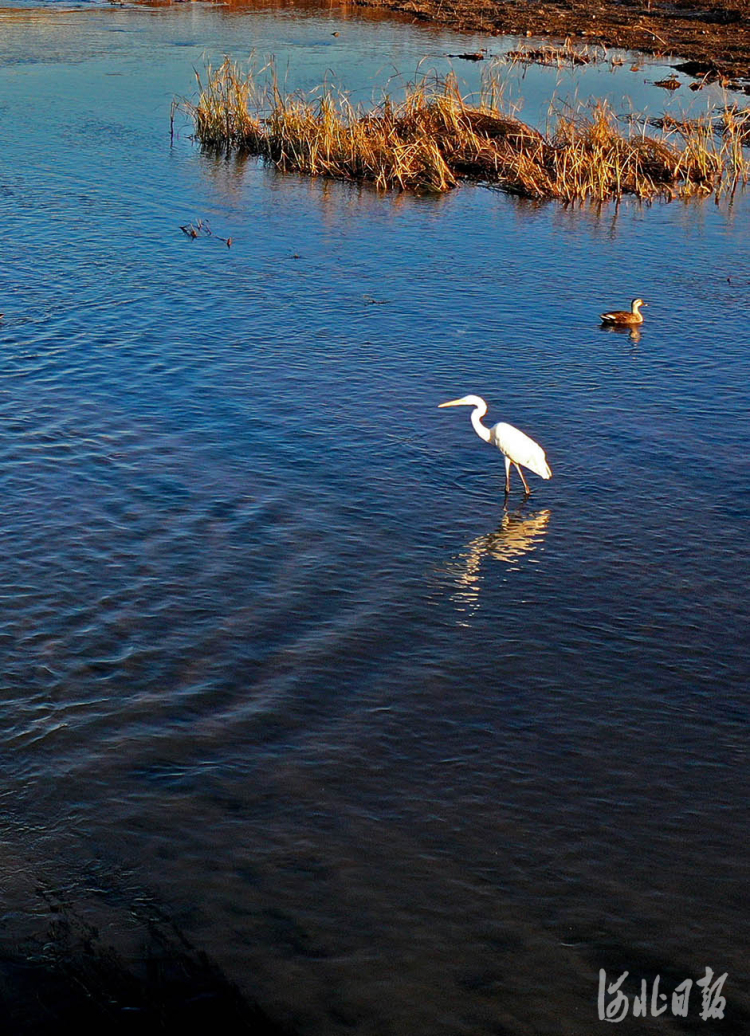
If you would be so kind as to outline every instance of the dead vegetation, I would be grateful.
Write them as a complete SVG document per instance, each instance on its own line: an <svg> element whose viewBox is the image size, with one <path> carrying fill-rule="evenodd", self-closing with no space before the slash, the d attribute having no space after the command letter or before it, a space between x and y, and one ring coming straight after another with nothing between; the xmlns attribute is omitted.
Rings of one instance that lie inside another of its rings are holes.
<svg viewBox="0 0 750 1036"><path fill-rule="evenodd" d="M352 104L345 94L325 88L313 96L282 92L271 69L243 73L228 59L218 68L208 68L197 102L182 102L194 122L196 139L206 148L256 154L282 170L374 184L377 188L440 192L456 187L461 180L474 180L530 199L605 200L630 194L640 198L683 197L732 190L747 179L749 168L742 146L744 122L730 114L718 136L711 121L676 123L655 136L632 124L623 131L613 111L604 104L558 115L546 135L500 109L498 81L490 76L480 97L473 101L463 96L454 75L441 79L425 76L410 84L399 101L387 96L368 111Z"/></svg>
<svg viewBox="0 0 750 1036"><path fill-rule="evenodd" d="M527 64L538 64L556 68L574 67L597 63L606 59L606 51L602 48L592 49L587 47L574 45L570 39L566 39L562 45L547 44L539 47L532 47L528 46L508 51L505 56L506 60L516 63Z"/></svg>
<svg viewBox="0 0 750 1036"><path fill-rule="evenodd" d="M732 82L732 88L750 92L750 24L748 0L686 0L644 4L642 0L566 0L531 3L527 0L441 0L355 0L359 4L381 10L387 9L407 12L412 19L448 26L452 29L494 36L503 35L563 40L569 38L581 44L665 55L680 55L701 70L693 74L709 74Z"/></svg>
<svg viewBox="0 0 750 1036"><path fill-rule="evenodd" d="M666 78L658 81L654 81L654 85L663 89L673 91L679 89L681 86L681 81L673 74Z"/></svg>
<svg viewBox="0 0 750 1036"><path fill-rule="evenodd" d="M195 224L192 222L184 225L180 225L180 230L189 238L193 240L203 237L212 237L217 240L223 242L229 249L232 244L232 240L231 236L226 238L214 234L208 221L200 218Z"/></svg>

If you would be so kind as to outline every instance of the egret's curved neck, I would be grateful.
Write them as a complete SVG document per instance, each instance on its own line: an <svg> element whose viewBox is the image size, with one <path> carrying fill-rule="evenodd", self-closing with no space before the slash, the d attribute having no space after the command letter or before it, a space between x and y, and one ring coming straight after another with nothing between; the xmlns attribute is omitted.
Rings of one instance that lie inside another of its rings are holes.
<svg viewBox="0 0 750 1036"><path fill-rule="evenodd" d="M471 415L471 419L474 429L481 439L487 442L491 441L491 434L490 429L485 426L482 422L482 418L487 412L487 405L484 403L477 404Z"/></svg>

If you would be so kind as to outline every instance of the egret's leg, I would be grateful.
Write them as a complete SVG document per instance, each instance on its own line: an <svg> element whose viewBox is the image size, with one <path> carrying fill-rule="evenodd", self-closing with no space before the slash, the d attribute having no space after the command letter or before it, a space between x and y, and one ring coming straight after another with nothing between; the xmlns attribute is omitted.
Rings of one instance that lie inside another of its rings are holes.
<svg viewBox="0 0 750 1036"><path fill-rule="evenodd" d="M517 469L522 481L525 488L526 495L529 496L531 491L527 483L521 468L517 463L515 465Z"/></svg>
<svg viewBox="0 0 750 1036"><path fill-rule="evenodd" d="M511 462L509 457L505 456L504 459L505 463L506 475L505 490L506 498L510 491L510 482Z"/></svg>

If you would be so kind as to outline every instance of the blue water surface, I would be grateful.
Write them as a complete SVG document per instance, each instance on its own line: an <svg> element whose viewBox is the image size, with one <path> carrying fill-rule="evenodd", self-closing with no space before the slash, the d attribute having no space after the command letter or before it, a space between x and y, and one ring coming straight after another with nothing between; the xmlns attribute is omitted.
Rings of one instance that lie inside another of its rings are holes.
<svg viewBox="0 0 750 1036"><path fill-rule="evenodd" d="M95 863L100 899L125 880L157 897L239 988L300 1034L589 1034L596 1030L598 969L672 981L726 971L730 1018L740 1032L750 1010L740 888L746 876L747 537L750 495L748 198L578 207L523 202L473 185L427 198L278 173L254 160L202 154L181 115L170 138L172 99L192 96L206 61L273 55L289 88L312 89L328 75L363 102L427 64L444 73L450 52L510 48L514 42L452 34L347 8L51 5L0 9L0 513L4 705L0 719L9 890L20 872L45 874L80 897ZM699 110L705 93L666 95L649 85L667 70L652 61L634 73L625 65L510 72L508 95L532 122L544 123L549 102L608 94L617 111ZM543 444L555 475L524 501L517 481L504 509L502 458L473 434L467 409L437 410L438 403L469 393L485 396L492 420L511 421ZM601 330L597 315L641 295L651 304L639 335ZM34 931L35 906L20 894L14 925ZM125 907L106 928L113 945L129 937ZM453 61L467 89L477 89L481 69ZM191 240L179 227L200 224L212 232ZM658 1033L684 1031L668 1012Z"/></svg>

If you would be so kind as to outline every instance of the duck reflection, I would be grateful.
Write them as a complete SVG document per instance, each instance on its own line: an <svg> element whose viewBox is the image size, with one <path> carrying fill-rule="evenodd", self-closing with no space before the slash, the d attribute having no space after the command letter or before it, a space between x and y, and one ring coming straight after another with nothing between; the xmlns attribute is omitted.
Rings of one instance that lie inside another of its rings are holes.
<svg viewBox="0 0 750 1036"><path fill-rule="evenodd" d="M512 512L505 512L497 530L477 537L469 543L456 560L457 564L455 569L456 599L466 603L477 603L482 580L481 569L483 561L488 558L510 565L536 550L542 543L547 532L552 510L547 509L527 514L522 509Z"/></svg>
<svg viewBox="0 0 750 1036"><path fill-rule="evenodd" d="M641 341L642 332L639 326L620 326L603 324L600 329L603 333L626 336L632 344L636 345Z"/></svg>

